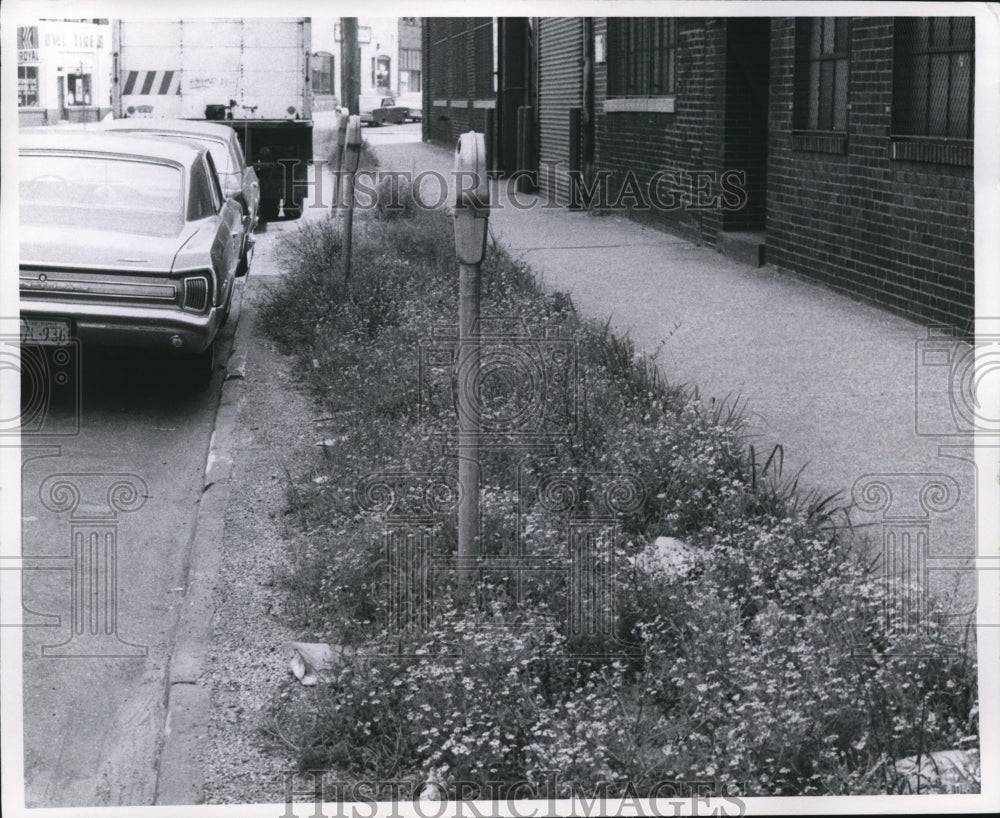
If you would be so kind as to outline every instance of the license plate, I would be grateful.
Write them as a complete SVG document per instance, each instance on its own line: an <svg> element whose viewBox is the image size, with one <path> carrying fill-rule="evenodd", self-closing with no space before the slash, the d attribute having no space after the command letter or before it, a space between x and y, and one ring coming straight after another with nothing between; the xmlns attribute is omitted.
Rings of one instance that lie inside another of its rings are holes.
<svg viewBox="0 0 1000 818"><path fill-rule="evenodd" d="M21 343L27 345L56 346L64 346L70 344L71 332L70 321L66 319L48 319L22 318L20 322L21 334Z"/></svg>

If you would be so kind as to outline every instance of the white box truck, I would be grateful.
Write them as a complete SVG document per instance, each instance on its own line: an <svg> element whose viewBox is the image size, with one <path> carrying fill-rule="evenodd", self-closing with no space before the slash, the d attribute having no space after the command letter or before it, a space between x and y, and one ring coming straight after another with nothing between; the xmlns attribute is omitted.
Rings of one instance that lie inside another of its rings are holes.
<svg viewBox="0 0 1000 818"><path fill-rule="evenodd" d="M309 18L233 18L165 20L121 19L114 25L112 103L115 117L175 118L217 120L236 129L248 162L254 166L261 184L261 211L264 218L299 217L306 194L307 165L312 161L311 23Z"/></svg>

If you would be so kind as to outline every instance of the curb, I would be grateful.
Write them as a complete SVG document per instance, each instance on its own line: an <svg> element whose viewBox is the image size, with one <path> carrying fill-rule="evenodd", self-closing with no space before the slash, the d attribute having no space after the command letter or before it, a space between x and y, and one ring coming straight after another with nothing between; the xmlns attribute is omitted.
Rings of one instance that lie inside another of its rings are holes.
<svg viewBox="0 0 1000 818"><path fill-rule="evenodd" d="M170 659L165 692L166 717L158 762L154 805L201 804L204 798L204 775L198 759L200 750L205 746L211 706L211 689L201 684L212 634L212 603L213 585L221 563L221 544L225 527L225 515L230 499L237 414L243 398L243 385L249 342L249 322L239 320L246 291L244 283L234 317L237 326L221 392L204 473L204 482L189 550L189 565L185 595L179 617L175 647Z"/></svg>

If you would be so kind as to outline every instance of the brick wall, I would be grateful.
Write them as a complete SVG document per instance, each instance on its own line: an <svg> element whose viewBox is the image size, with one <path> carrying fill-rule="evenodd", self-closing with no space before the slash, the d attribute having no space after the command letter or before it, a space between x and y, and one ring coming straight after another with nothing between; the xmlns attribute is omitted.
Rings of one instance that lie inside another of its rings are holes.
<svg viewBox="0 0 1000 818"><path fill-rule="evenodd" d="M460 134L470 130L487 131L488 119L492 115L488 108L482 107L483 103L492 104L495 98L493 87L492 18L443 18L423 17L424 39L423 72L425 117L422 129L424 139L451 147L455 145Z"/></svg>
<svg viewBox="0 0 1000 818"><path fill-rule="evenodd" d="M615 201L631 173L645 192L653 175L661 171L675 172L675 180L663 179L658 188L658 195L665 208L651 207L647 210L631 206L630 215L635 219L668 229L693 240L714 242L714 236L721 225L721 217L706 210L694 210L687 206L692 195L693 174L721 165L722 104L720 95L724 92L724 73L720 67L720 58L724 59L724 27L719 24L707 25L705 18L678 18L674 113L603 112L603 104L607 96L607 66L603 65L595 74L597 169L611 171L609 200ZM606 32L606 19L595 25L595 33ZM622 197L621 205L632 206L631 197ZM668 207L673 201L679 204L676 208ZM609 61L613 58L609 41Z"/></svg>
<svg viewBox="0 0 1000 818"><path fill-rule="evenodd" d="M973 313L973 176L971 167L890 159L892 87L892 20L888 18L854 18L851 25L848 127L846 153L836 154L794 149L792 131L794 44L794 19L774 19L771 24L770 146L768 160L767 233L766 250L769 263L819 280L843 292L869 300L915 319L965 328Z"/></svg>

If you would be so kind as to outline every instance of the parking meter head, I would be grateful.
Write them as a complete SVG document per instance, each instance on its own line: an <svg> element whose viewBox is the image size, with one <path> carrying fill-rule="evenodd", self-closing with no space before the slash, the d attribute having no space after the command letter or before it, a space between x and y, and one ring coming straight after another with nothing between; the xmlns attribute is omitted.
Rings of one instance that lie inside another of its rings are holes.
<svg viewBox="0 0 1000 818"><path fill-rule="evenodd" d="M337 117L336 124L338 146L342 148L346 141L346 133L349 119L349 115L345 111L341 110Z"/></svg>
<svg viewBox="0 0 1000 818"><path fill-rule="evenodd" d="M456 149L454 165L455 197L453 204L457 208L468 207L476 211L487 210L490 206L490 194L484 134L470 131L460 135Z"/></svg>
<svg viewBox="0 0 1000 818"><path fill-rule="evenodd" d="M490 204L490 195L486 164L485 140L483 134L471 131L460 136L456 150L454 168L455 197L453 201L456 253L460 264L479 264L484 257Z"/></svg>
<svg viewBox="0 0 1000 818"><path fill-rule="evenodd" d="M349 119L346 130L345 157L345 170L350 173L355 173L359 166L361 143L361 128L360 117L357 115L352 115Z"/></svg>

